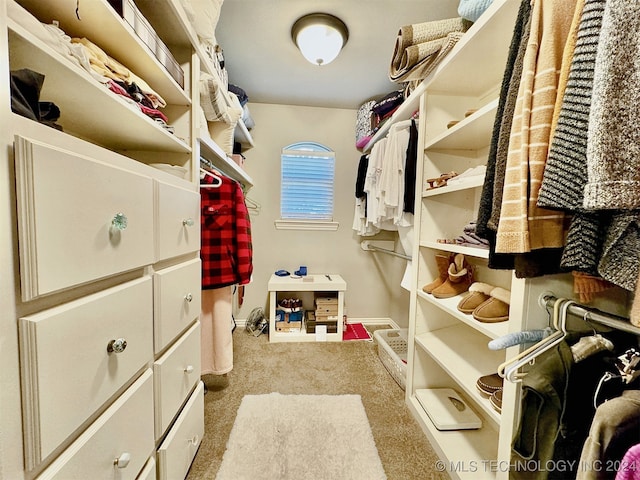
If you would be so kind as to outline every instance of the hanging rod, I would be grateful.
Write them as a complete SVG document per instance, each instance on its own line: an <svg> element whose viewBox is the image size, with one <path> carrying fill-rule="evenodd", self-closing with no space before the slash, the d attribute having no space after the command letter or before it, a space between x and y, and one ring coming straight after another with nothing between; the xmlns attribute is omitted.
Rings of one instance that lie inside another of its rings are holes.
<svg viewBox="0 0 640 480"><path fill-rule="evenodd" d="M361 243L361 248L366 251L377 251L394 256L407 260L411 260L411 256L397 252L371 244L368 240Z"/></svg>
<svg viewBox="0 0 640 480"><path fill-rule="evenodd" d="M625 332L640 336L640 327L635 326L630 323L629 319L576 303L569 306L568 312L582 318L586 321L591 321ZM540 303L545 308L552 308L558 298L548 293L543 293L540 297Z"/></svg>

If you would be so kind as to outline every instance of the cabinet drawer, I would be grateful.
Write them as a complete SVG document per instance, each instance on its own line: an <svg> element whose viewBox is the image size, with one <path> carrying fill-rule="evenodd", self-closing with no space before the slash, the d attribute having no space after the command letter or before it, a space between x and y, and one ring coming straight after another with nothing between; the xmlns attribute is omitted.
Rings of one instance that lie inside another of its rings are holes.
<svg viewBox="0 0 640 480"><path fill-rule="evenodd" d="M152 280L148 276L21 319L19 324L21 346L26 458L30 466L36 465L50 454L153 358L152 335ZM122 352L108 352L108 346L113 339L126 339L126 346Z"/></svg>
<svg viewBox="0 0 640 480"><path fill-rule="evenodd" d="M155 415L156 439L160 438L166 430L200 377L201 364L200 351L200 323L197 322L159 359L154 364L153 369L154 373Z"/></svg>
<svg viewBox="0 0 640 480"><path fill-rule="evenodd" d="M198 258L181 264L157 271L154 275L154 340L155 352L158 353L166 347L200 315L201 303L201 263Z"/></svg>
<svg viewBox="0 0 640 480"><path fill-rule="evenodd" d="M136 478L136 480L156 480L156 466L154 458L150 457L145 465L143 469L140 473Z"/></svg>
<svg viewBox="0 0 640 480"><path fill-rule="evenodd" d="M128 389L73 443L39 476L38 480L58 479L63 480L122 480L135 479L154 450L153 427L153 386L151 369L147 369L133 385Z"/></svg>
<svg viewBox="0 0 640 480"><path fill-rule="evenodd" d="M15 146L18 223L22 293L22 299L26 300L153 263L153 184L151 178L122 169L82 155L17 136Z"/></svg>
<svg viewBox="0 0 640 480"><path fill-rule="evenodd" d="M158 480L172 480L185 478L204 434L204 384L200 382L186 404L172 428L159 448L157 453L158 475Z"/></svg>
<svg viewBox="0 0 640 480"><path fill-rule="evenodd" d="M187 253L198 251L200 247L200 194L196 192L156 181L157 203L157 220L156 225L157 253L159 261Z"/></svg>

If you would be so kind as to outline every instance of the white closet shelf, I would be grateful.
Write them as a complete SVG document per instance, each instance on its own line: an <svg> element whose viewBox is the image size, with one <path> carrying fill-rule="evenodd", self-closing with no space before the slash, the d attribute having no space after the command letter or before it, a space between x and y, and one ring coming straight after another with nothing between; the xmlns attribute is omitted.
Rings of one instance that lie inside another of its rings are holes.
<svg viewBox="0 0 640 480"><path fill-rule="evenodd" d="M198 37L187 17L183 7L178 0L135 0L136 5L144 16L152 25L157 33L167 45L171 45L183 47L192 47L198 44Z"/></svg>
<svg viewBox="0 0 640 480"><path fill-rule="evenodd" d="M457 309L457 305L466 293L447 299L438 299L431 295L418 290L417 295L424 300L432 304L486 336L494 339L508 334L508 322L488 323L479 322L470 315L465 314Z"/></svg>
<svg viewBox="0 0 640 480"><path fill-rule="evenodd" d="M201 137L198 139L200 147L200 155L204 158L210 161L225 174L238 181L246 187L253 187L253 181L251 177L225 154L223 150L210 138Z"/></svg>
<svg viewBox="0 0 640 480"><path fill-rule="evenodd" d="M504 25L513 25L520 3L512 0L504 0L493 2L475 23L468 30L430 76L422 83L428 83L428 89L430 93L444 92L449 95L457 93L464 96L483 97L501 83L504 72L505 62L513 33L513 27L505 29Z"/></svg>
<svg viewBox="0 0 640 480"><path fill-rule="evenodd" d="M60 124L66 132L113 149L124 150L137 150L166 151L178 153L190 153L192 148L182 140L161 127L153 120L99 83L86 71L63 58L49 47L9 19L10 67L14 69L28 68L46 75L41 94L41 99L55 102L61 110Z"/></svg>
<svg viewBox="0 0 640 480"><path fill-rule="evenodd" d="M71 37L85 37L133 72L164 98L168 104L190 106L190 98L138 36L130 25L122 19L106 0L82 0L79 11L81 21L75 15L75 2L44 2L40 0L18 0L21 4L31 12L41 21L47 23L58 21L61 29ZM165 6L166 1L155 3Z"/></svg>
<svg viewBox="0 0 640 480"><path fill-rule="evenodd" d="M475 430L459 430L441 431L437 429L420 404L415 395L411 395L408 400L408 405L421 425L431 443L441 459L445 462L446 470L452 478L475 480L479 478L486 480L495 479L495 474L492 470L490 462L495 461L497 454L496 440L497 431L488 426Z"/></svg>
<svg viewBox="0 0 640 480"><path fill-rule="evenodd" d="M432 150L436 151L447 150L478 150L486 147L490 144L491 135L498 105L498 99L496 98L435 138L425 146L425 150Z"/></svg>
<svg viewBox="0 0 640 480"><path fill-rule="evenodd" d="M419 246L423 247L438 250L454 253L461 253L467 256L488 259L489 255L489 250L487 249L477 248L454 244L448 244L429 241L421 241Z"/></svg>
<svg viewBox="0 0 640 480"><path fill-rule="evenodd" d="M250 133L242 119L241 118L238 122L234 132L234 140L240 143L247 148L250 148L254 147L254 142L252 137Z"/></svg>
<svg viewBox="0 0 640 480"><path fill-rule="evenodd" d="M500 414L493 409L488 401L488 399L480 394L476 387L476 382L479 377L497 372L498 367L505 359L504 352L498 351L489 351L487 345L487 337L465 325L457 324L415 336L415 344L428 353L443 370L463 389L466 396L474 401L488 419L498 426L500 422Z"/></svg>
<svg viewBox="0 0 640 480"><path fill-rule="evenodd" d="M449 185L428 190L423 191L422 196L423 198L436 196L463 190L478 188L483 186L484 182L484 176L479 176L476 178L471 179L464 183L456 185Z"/></svg>

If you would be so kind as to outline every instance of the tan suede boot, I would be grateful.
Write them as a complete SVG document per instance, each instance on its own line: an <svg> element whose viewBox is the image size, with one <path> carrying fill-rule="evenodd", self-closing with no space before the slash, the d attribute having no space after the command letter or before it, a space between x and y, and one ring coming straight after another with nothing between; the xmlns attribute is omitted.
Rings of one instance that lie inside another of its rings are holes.
<svg viewBox="0 0 640 480"><path fill-rule="evenodd" d="M436 264L438 269L439 275L435 280L429 283L422 288L423 292L430 294L436 288L440 286L447 280L448 276L448 269L453 257L449 255L436 254L435 256Z"/></svg>
<svg viewBox="0 0 640 480"><path fill-rule="evenodd" d="M456 254L453 261L448 268L448 279L441 285L431 291L432 295L437 298L443 299L455 296L467 291L473 281L473 277L471 271L471 265L466 262L463 254Z"/></svg>

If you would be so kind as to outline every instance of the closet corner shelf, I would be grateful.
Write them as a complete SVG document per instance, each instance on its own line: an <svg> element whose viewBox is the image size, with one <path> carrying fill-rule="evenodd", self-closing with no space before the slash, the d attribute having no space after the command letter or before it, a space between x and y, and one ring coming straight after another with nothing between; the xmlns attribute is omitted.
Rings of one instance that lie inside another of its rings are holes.
<svg viewBox="0 0 640 480"><path fill-rule="evenodd" d="M68 61L14 22L9 19L10 63L12 69L29 68L40 72L45 75L41 96L57 104L61 110L60 123L66 132L110 148L120 150L134 150L167 151L177 153L190 153L192 148L182 140L161 127L152 119L136 109L100 84L84 70ZM86 102L78 102L79 98L93 100L92 108L87 108ZM100 112L99 116L94 115L96 111Z"/></svg>
<svg viewBox="0 0 640 480"><path fill-rule="evenodd" d="M252 137L244 122L243 122L241 118L238 122L234 132L234 137L237 142L241 143L244 147L249 148L254 148L254 142Z"/></svg>
<svg viewBox="0 0 640 480"><path fill-rule="evenodd" d="M428 91L432 93L437 92L442 92L449 95L457 93L461 95L472 96L478 98L483 97L501 82L513 32L513 28L520 4L517 0L494 0L478 20L474 23L442 61L429 78Z"/></svg>
<svg viewBox="0 0 640 480"><path fill-rule="evenodd" d="M448 185L441 187L436 188L423 191L422 196L424 198L441 195L458 191L477 188L482 187L484 183L484 176L478 177L479 178L474 178L464 183L459 184L455 185Z"/></svg>
<svg viewBox="0 0 640 480"><path fill-rule="evenodd" d="M447 299L438 299L430 295L419 290L416 292L419 297L436 306L462 322L486 336L492 339L498 338L507 334L509 330L508 322L487 323L479 322L470 315L465 314L457 309L457 305L466 293Z"/></svg>
<svg viewBox="0 0 640 480"><path fill-rule="evenodd" d="M470 247L454 244L448 244L429 241L421 241L420 246L422 247L454 253L461 253L468 256L472 257L488 259L489 255L489 249L476 248Z"/></svg>
<svg viewBox="0 0 640 480"><path fill-rule="evenodd" d="M478 150L489 146L491 139L491 135L498 105L498 99L496 98L471 115L463 119L458 123L437 136L425 146L425 151L430 150L442 151L445 150Z"/></svg>
<svg viewBox="0 0 640 480"><path fill-rule="evenodd" d="M69 8L65 2L44 2L40 0L21 0L20 3L31 12L41 21L47 23L59 21L60 27L68 35L72 37L85 37L144 80L170 104L187 106L191 104L189 96L176 82L134 31L132 27L128 25L106 1L92 1L80 6L81 21L76 17L75 8ZM160 5L166 2L155 2Z"/></svg>
<svg viewBox="0 0 640 480"><path fill-rule="evenodd" d="M200 148L200 156L210 161L225 174L238 181L247 187L252 187L254 184L252 178L239 166L229 158L219 145L216 144L211 138L199 137L198 141Z"/></svg>

